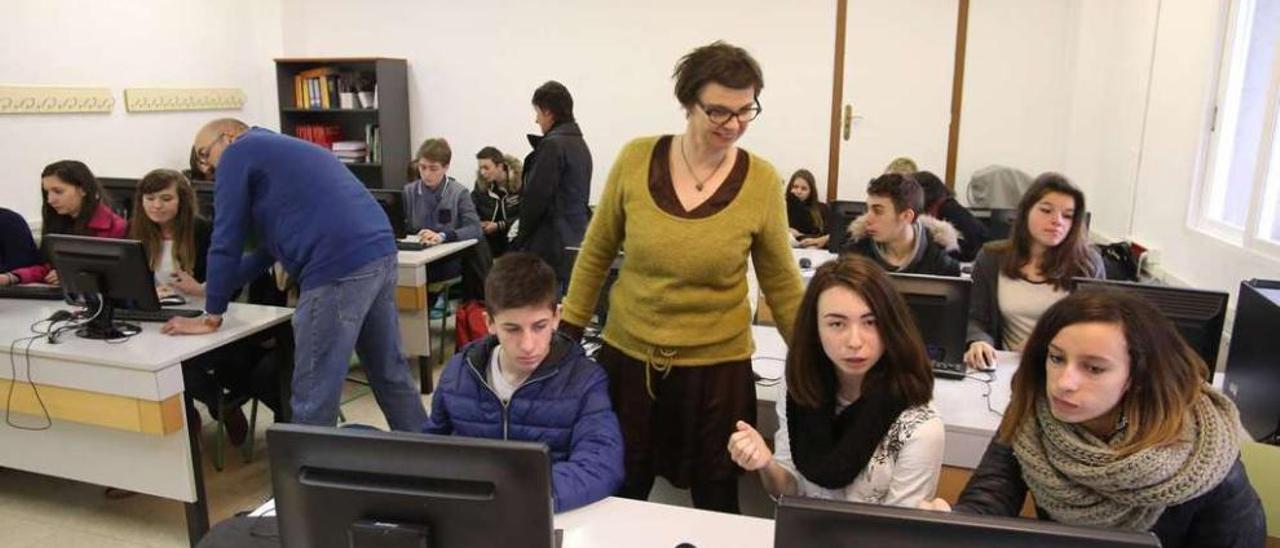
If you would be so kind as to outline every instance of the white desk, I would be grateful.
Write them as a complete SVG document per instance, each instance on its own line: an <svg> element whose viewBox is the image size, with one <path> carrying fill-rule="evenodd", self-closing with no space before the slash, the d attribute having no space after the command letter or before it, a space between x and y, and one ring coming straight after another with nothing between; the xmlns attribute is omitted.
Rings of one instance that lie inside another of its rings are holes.
<svg viewBox="0 0 1280 548"><path fill-rule="evenodd" d="M399 311L399 326L404 354L419 359L422 394L431 392L431 369L429 359L432 347L429 335L429 311L430 305L427 301L427 285L432 281L427 279L427 264L448 257L476 244L478 240L472 239L440 244L418 251L399 251L397 258L397 307Z"/></svg>
<svg viewBox="0 0 1280 548"><path fill-rule="evenodd" d="M935 378L933 402L946 428L945 465L974 469L999 425L1001 417L987 408L984 383L974 379L954 380ZM756 347L752 368L762 379L756 386L760 432L770 438L776 429L775 404L782 395L778 385L764 386L783 375L786 352L785 342L773 326L752 326ZM990 385L990 407L1002 413L1010 400L1010 380L1018 365L1018 353L999 351L995 379ZM989 373L971 372L973 376L986 377Z"/></svg>
<svg viewBox="0 0 1280 548"><path fill-rule="evenodd" d="M691 508L614 497L610 497L593 504L554 516L554 527L564 530L562 548L577 548L600 547L625 548L674 547L681 543L689 543L699 548L729 547L734 548L771 548L774 544L774 520L699 510Z"/></svg>
<svg viewBox="0 0 1280 548"><path fill-rule="evenodd" d="M772 548L774 541L774 520L706 511L685 507L614 497L609 497L595 503L567 512L554 515L553 526L563 531L562 548L631 548L674 547L681 543L689 543L699 548ZM272 499L250 513L251 518L274 515L275 505Z"/></svg>
<svg viewBox="0 0 1280 548"><path fill-rule="evenodd" d="M64 333L54 345L42 338L34 342L27 353L25 341L10 354L10 342L29 335L32 323L68 306L60 302L0 299L0 361L14 360L17 369L16 384L9 367L0 367L0 396L5 396L14 387L13 421L35 427L44 421L27 380L28 373L38 389L52 419L52 427L42 431L21 430L0 422L0 466L129 490L187 503L188 528L193 546L209 526L197 440L186 423L181 362L290 319L292 309L232 303L218 332L197 336L167 336L160 333L160 323L142 323L143 332L120 344L80 338L71 332ZM0 397L0 413L7 403Z"/></svg>

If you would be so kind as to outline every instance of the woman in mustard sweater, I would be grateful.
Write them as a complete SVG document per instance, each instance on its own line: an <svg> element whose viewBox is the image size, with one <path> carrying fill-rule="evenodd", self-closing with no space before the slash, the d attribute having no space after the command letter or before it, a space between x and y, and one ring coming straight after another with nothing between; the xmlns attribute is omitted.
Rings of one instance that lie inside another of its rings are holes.
<svg viewBox="0 0 1280 548"><path fill-rule="evenodd" d="M613 166L575 265L564 305L564 321L571 330L588 324L614 256L625 246L626 258L610 294L610 312L598 359L610 378L610 393L622 426L626 452L626 477L620 496L645 500L658 474L680 488L691 488L695 507L737 513L737 468L722 445L740 419L754 425L756 405L750 359L753 351L747 290L747 259L751 257L768 305L775 311L778 328L787 340L804 289L788 243L786 215L777 172L768 162L734 145L761 110L758 97L764 81L757 62L744 50L718 41L687 54L675 67L675 95L686 111L687 126L683 134L635 139L623 148Z"/></svg>

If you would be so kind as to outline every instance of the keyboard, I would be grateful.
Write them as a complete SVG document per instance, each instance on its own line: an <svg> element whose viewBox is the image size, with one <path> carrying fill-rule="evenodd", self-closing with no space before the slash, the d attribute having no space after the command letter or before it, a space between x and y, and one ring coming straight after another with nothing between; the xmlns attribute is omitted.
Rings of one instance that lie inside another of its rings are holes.
<svg viewBox="0 0 1280 548"><path fill-rule="evenodd" d="M931 360L933 371L935 376L941 378L959 380L966 378L967 368L966 364L962 362L947 362L935 360Z"/></svg>
<svg viewBox="0 0 1280 548"><path fill-rule="evenodd" d="M151 322L165 322L174 317L196 317L202 315L204 311L192 309L165 308L155 311L131 309L114 309L114 319L122 321Z"/></svg>
<svg viewBox="0 0 1280 548"><path fill-rule="evenodd" d="M405 251L420 251L426 249L428 246L420 242L400 240L396 240L396 246L398 250Z"/></svg>
<svg viewBox="0 0 1280 548"><path fill-rule="evenodd" d="M18 285L14 286L0 286L0 298L30 299L45 300L63 300L64 296L63 290L60 286L38 285Z"/></svg>

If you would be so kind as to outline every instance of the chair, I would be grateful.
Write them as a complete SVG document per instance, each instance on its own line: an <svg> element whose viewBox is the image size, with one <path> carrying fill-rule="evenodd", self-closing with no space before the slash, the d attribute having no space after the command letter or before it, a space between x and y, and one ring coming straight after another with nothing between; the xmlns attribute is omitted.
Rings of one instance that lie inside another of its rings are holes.
<svg viewBox="0 0 1280 548"><path fill-rule="evenodd" d="M244 462L248 463L252 460L255 437L258 406L258 400L250 395L234 396L224 389L218 401L218 416L213 463L215 470L220 471L224 469L225 459L223 450L225 441L228 441L227 422L227 412L233 409L242 408L245 403L252 403L248 425L248 432L244 443L240 448Z"/></svg>
<svg viewBox="0 0 1280 548"><path fill-rule="evenodd" d="M440 363L444 364L446 360L445 351L446 338L445 334L449 317L453 312L451 292L461 283L462 279L460 276L428 284L427 289L428 295L439 295L438 299L430 305L428 324L434 319L439 318L441 322L440 327L440 340L439 349Z"/></svg>
<svg viewBox="0 0 1280 548"><path fill-rule="evenodd" d="M1272 536L1280 533L1280 447L1251 441L1242 441L1241 446L1241 458L1246 468L1250 483L1258 494L1263 506L1268 530Z"/></svg>

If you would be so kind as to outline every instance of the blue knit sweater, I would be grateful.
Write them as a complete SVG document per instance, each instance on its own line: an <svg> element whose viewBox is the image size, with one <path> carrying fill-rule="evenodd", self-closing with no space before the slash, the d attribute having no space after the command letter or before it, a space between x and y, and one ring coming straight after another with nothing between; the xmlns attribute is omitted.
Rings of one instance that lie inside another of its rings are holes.
<svg viewBox="0 0 1280 548"><path fill-rule="evenodd" d="M216 214L208 262L206 311L216 314L224 313L232 294L279 260L304 290L328 284L373 260L396 253L394 235L385 214L362 183L331 152L308 142L255 127L235 140L225 150L217 167L214 196ZM253 255L241 256L244 245L252 232L259 246Z"/></svg>

